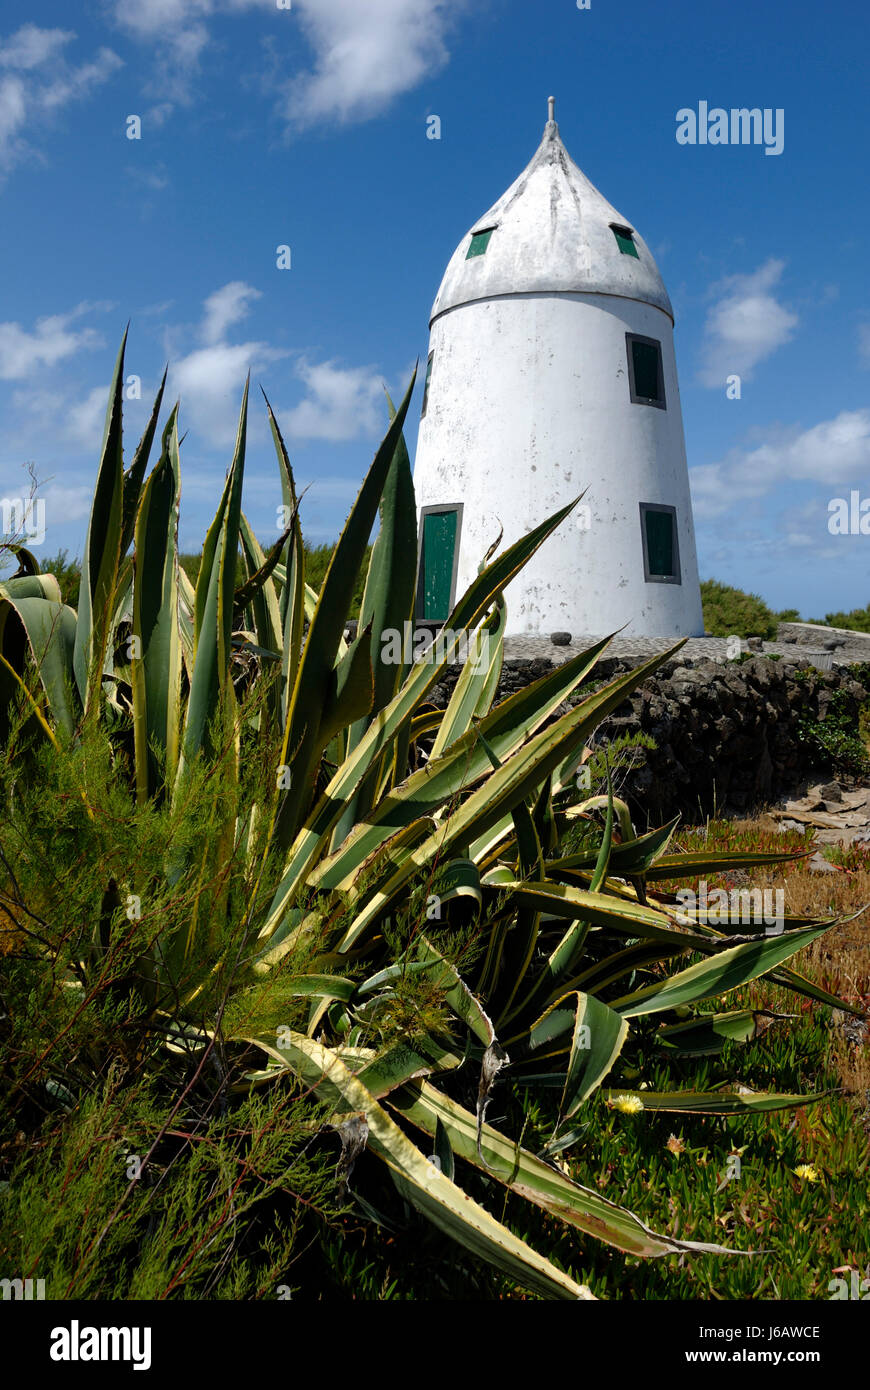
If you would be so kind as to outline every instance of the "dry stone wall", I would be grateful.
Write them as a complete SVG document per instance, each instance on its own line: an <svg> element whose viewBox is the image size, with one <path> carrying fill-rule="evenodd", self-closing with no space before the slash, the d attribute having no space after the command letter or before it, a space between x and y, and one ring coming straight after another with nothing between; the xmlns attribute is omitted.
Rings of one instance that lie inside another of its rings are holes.
<svg viewBox="0 0 870 1390"><path fill-rule="evenodd" d="M796 653L777 661L761 655L742 662L675 659L664 664L597 729L595 742L641 732L651 736L657 747L642 754L642 763L628 775L623 790L641 822L665 820L678 812L692 822L722 811L746 812L796 790L824 762L800 734L801 724L818 723L835 714L838 721L858 721L861 710L870 706L870 663L821 671ZM552 659L539 657L506 660L497 698L502 699L553 669ZM638 662L612 657L599 662L592 674L598 683L635 667ZM454 667L429 697L438 707L445 705L460 668Z"/></svg>

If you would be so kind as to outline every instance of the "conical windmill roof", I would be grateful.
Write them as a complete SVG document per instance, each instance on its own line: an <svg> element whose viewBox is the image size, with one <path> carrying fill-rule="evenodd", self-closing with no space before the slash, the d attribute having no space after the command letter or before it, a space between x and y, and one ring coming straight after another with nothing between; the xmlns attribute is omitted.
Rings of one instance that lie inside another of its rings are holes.
<svg viewBox="0 0 870 1390"><path fill-rule="evenodd" d="M494 205L468 230L451 258L432 309L431 322L440 315L463 304L499 296L538 293L601 294L619 296L654 305L674 319L670 300L651 252L634 226L605 199L570 157L562 141L550 97L550 113L541 144L526 169ZM467 256L474 234L493 229L484 254ZM638 256L623 253L613 229L630 232Z"/></svg>

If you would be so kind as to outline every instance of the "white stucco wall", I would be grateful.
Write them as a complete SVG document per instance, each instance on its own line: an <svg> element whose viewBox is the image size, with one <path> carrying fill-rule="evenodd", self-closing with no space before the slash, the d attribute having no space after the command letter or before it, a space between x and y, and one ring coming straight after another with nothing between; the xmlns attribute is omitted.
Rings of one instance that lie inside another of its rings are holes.
<svg viewBox="0 0 870 1390"><path fill-rule="evenodd" d="M559 629L598 635L624 626L627 634L658 636L701 634L703 627L685 447L670 316L654 305L606 294L529 293L468 302L435 317L429 349L435 352L426 416L421 422L414 475L418 506L463 502L457 594L466 588L503 523L505 547L583 490L591 515L588 531L569 517L506 590L509 634L546 633ZM639 502L666 504L676 508L682 584L645 581ZM630 401L625 332L657 339L661 346L667 410Z"/></svg>

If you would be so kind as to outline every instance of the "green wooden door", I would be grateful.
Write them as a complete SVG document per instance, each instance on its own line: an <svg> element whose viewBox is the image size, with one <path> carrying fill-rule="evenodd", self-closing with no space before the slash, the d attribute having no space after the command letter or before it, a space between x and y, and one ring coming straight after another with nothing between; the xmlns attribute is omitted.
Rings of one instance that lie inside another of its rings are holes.
<svg viewBox="0 0 870 1390"><path fill-rule="evenodd" d="M455 556L458 531L458 509L424 513L422 520L422 547L419 583L418 616L424 619L443 622L449 615L451 607Z"/></svg>

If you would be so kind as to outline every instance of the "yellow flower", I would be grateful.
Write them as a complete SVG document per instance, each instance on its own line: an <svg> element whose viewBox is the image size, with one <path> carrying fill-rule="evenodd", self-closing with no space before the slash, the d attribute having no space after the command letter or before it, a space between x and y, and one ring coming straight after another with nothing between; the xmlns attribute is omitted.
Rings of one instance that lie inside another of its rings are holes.
<svg viewBox="0 0 870 1390"><path fill-rule="evenodd" d="M793 1171L802 1181L815 1182L820 1181L820 1176L815 1167L811 1164L799 1164Z"/></svg>
<svg viewBox="0 0 870 1390"><path fill-rule="evenodd" d="M644 1106L642 1100L637 1096L623 1094L612 1098L608 1102L609 1106L627 1114L637 1113L643 1110Z"/></svg>

